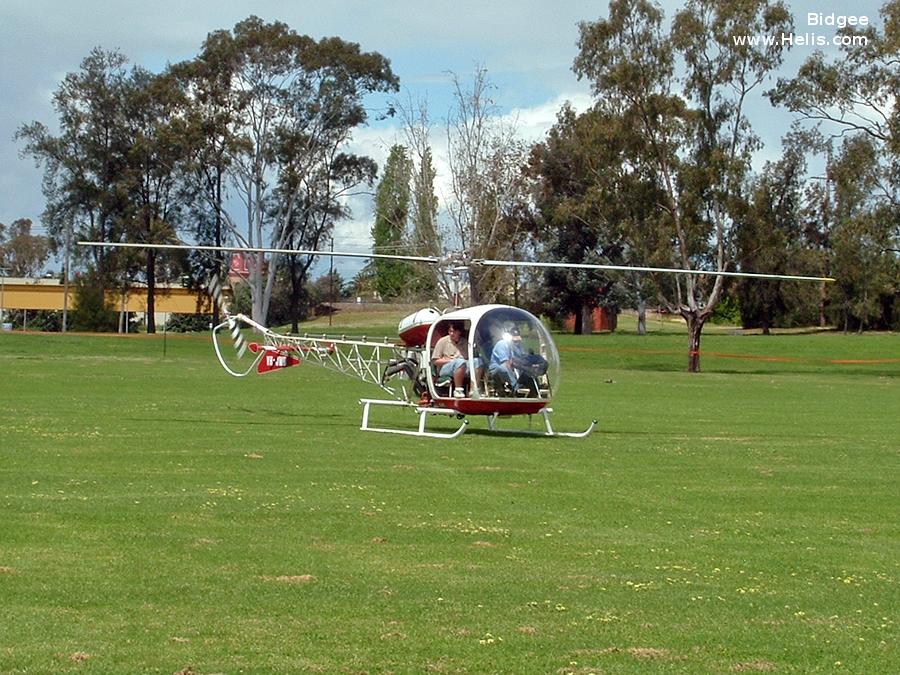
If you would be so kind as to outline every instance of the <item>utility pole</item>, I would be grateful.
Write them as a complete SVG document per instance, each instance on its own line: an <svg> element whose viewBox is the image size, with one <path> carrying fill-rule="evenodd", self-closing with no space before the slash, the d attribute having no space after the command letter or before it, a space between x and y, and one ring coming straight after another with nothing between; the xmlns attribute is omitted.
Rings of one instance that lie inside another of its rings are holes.
<svg viewBox="0 0 900 675"><path fill-rule="evenodd" d="M334 257L330 255L329 272L329 327L332 327L332 319L334 311L334 291L333 284L334 280L333 263ZM333 254L334 250L334 238L332 235L330 246L331 253Z"/></svg>
<svg viewBox="0 0 900 675"><path fill-rule="evenodd" d="M72 227L71 219L69 220L66 227L64 268L63 275L64 292L63 303L62 333L67 333L68 298L69 292L70 258L71 233Z"/></svg>
<svg viewBox="0 0 900 675"><path fill-rule="evenodd" d="M0 323L2 323L5 317L4 293L5 287L5 278L8 270L4 267L0 267Z"/></svg>

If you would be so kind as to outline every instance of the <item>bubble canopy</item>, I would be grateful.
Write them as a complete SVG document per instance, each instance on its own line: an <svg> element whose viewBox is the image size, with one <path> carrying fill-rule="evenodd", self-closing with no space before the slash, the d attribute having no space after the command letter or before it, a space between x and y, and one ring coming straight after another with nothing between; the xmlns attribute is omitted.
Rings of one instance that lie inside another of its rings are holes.
<svg viewBox="0 0 900 675"><path fill-rule="evenodd" d="M447 312L432 327L430 343L432 347L440 335L446 334L447 327L451 321L458 321L463 323L471 348L471 359L480 359L486 374L490 373L492 361L496 364L507 352L500 343L515 345L514 350L526 361L530 359L546 364L540 368L545 370L538 379L540 384L535 383L527 394L522 391L518 392L518 396L547 400L558 392L560 377L559 354L550 333L538 318L523 309L504 305L484 305ZM488 395L498 397L507 396L499 389L490 388ZM521 378L524 388L528 378Z"/></svg>

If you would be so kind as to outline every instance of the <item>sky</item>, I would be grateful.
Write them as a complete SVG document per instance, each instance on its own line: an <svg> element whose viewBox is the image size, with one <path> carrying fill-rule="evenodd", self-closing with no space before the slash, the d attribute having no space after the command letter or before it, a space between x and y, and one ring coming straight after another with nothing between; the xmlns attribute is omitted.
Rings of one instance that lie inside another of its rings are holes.
<svg viewBox="0 0 900 675"><path fill-rule="evenodd" d="M229 29L252 13L267 21L281 20L297 32L315 37L337 36L388 57L401 85L400 100L426 100L435 126L433 137L436 145L446 144L442 123L452 100L451 71L465 80L477 66L485 66L495 87L494 97L500 112L517 121L520 134L529 141L541 140L565 100L581 111L591 104L590 86L574 76L570 68L577 52L578 23L607 16L607 0L464 0L437 2L430 0L377 2L373 0L252 0L139 0L0 0L0 224L28 217L39 234L44 201L41 191L42 170L20 157L21 145L12 138L20 125L40 120L54 131L57 123L50 99L66 73L75 71L92 48L118 49L134 63L158 73L168 64L195 57L209 31ZM788 0L797 33L813 32L831 38L835 29L829 26L809 26L808 14L854 14L880 25L878 0L858 0L850 4L839 0ZM779 140L793 120L788 112L775 110L761 96L750 103L751 123L766 145L757 161L779 156ZM367 251L372 214L367 200L357 200L352 220L337 227L334 250ZM357 131L353 150L365 152L382 164L391 145L402 140L396 123L390 121ZM813 48L796 46L788 55L779 75L791 77ZM682 0L663 0L661 4L668 18L684 6ZM826 55L839 55L838 47L823 47ZM439 198L444 188L446 176L438 176Z"/></svg>

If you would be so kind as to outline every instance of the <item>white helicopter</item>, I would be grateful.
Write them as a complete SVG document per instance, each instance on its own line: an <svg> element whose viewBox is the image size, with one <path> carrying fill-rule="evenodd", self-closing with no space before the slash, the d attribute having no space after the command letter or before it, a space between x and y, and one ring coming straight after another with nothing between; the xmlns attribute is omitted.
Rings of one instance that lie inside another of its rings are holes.
<svg viewBox="0 0 900 675"><path fill-rule="evenodd" d="M361 430L435 438L456 438L466 431L469 416L485 416L489 431L549 436L586 437L596 428L597 419L581 432L559 432L552 427L550 403L560 388L560 357L549 330L530 312L508 305L491 304L445 310L424 308L399 320L397 340L372 340L362 337L281 334L242 314L226 314L225 320L212 329L213 344L220 364L231 376L244 377L254 372L263 374L309 362L375 385L391 398L362 398ZM81 241L82 246L326 256L393 259L443 265L454 284L454 302L458 303L460 277L471 265L629 271L827 282L835 279L822 277L593 264L584 264L425 257L269 248L160 244L113 243ZM371 411L379 406L398 406L413 410L419 419L415 430L373 426L370 421ZM468 345L451 372L436 363L440 341L463 339ZM497 429L497 418L541 414L544 424L543 431ZM430 415L446 415L460 420L460 426L450 433L425 429ZM210 279L209 290L221 307L227 307L218 279ZM244 335L244 329L251 329L255 336L251 342ZM228 341L234 348L234 356L222 345ZM241 360L248 350L252 356L249 363Z"/></svg>

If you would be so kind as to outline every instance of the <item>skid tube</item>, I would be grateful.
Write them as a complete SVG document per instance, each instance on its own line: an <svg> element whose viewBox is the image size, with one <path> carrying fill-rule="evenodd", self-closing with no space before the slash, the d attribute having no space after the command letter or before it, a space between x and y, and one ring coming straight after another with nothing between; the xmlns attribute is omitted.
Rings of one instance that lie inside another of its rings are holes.
<svg viewBox="0 0 900 675"><path fill-rule="evenodd" d="M440 414L461 417L454 409L426 407L403 401L372 399L360 399L359 401L364 407L360 430L367 431L434 438L449 439L457 438L464 433L468 425L468 420L463 418L461 426L455 431L450 433L429 432L425 430L427 415L434 414ZM416 431L378 427L374 427L369 424L370 407L379 405L414 408L419 417L418 427ZM544 419L545 431L537 431L514 429L505 430L497 429L496 424L499 414L486 415L489 431L499 434L527 434L545 437L557 437L584 438L591 434L597 426L597 420L593 420L587 429L581 432L560 432L553 429L550 417L553 411L549 407L539 410Z"/></svg>
<svg viewBox="0 0 900 675"><path fill-rule="evenodd" d="M464 433L468 425L468 420L463 419L459 428L451 433L429 432L425 430L427 414L459 415L455 410L440 408L423 407L415 404L402 401L374 399L360 399L359 401L364 407L360 430L367 431L443 439L455 439ZM369 426L369 416L370 410L373 405L412 407L419 416L418 429L415 431L377 427Z"/></svg>
<svg viewBox="0 0 900 675"><path fill-rule="evenodd" d="M596 419L592 421L588 428L582 432L560 432L554 430L551 423L550 416L553 412L552 408L542 408L538 412L544 417L545 431L520 430L516 429L502 430L496 428L496 424L499 414L495 413L487 417L489 430L495 433L526 434L547 437L559 437L582 438L586 437L592 433L596 427L597 423Z"/></svg>

